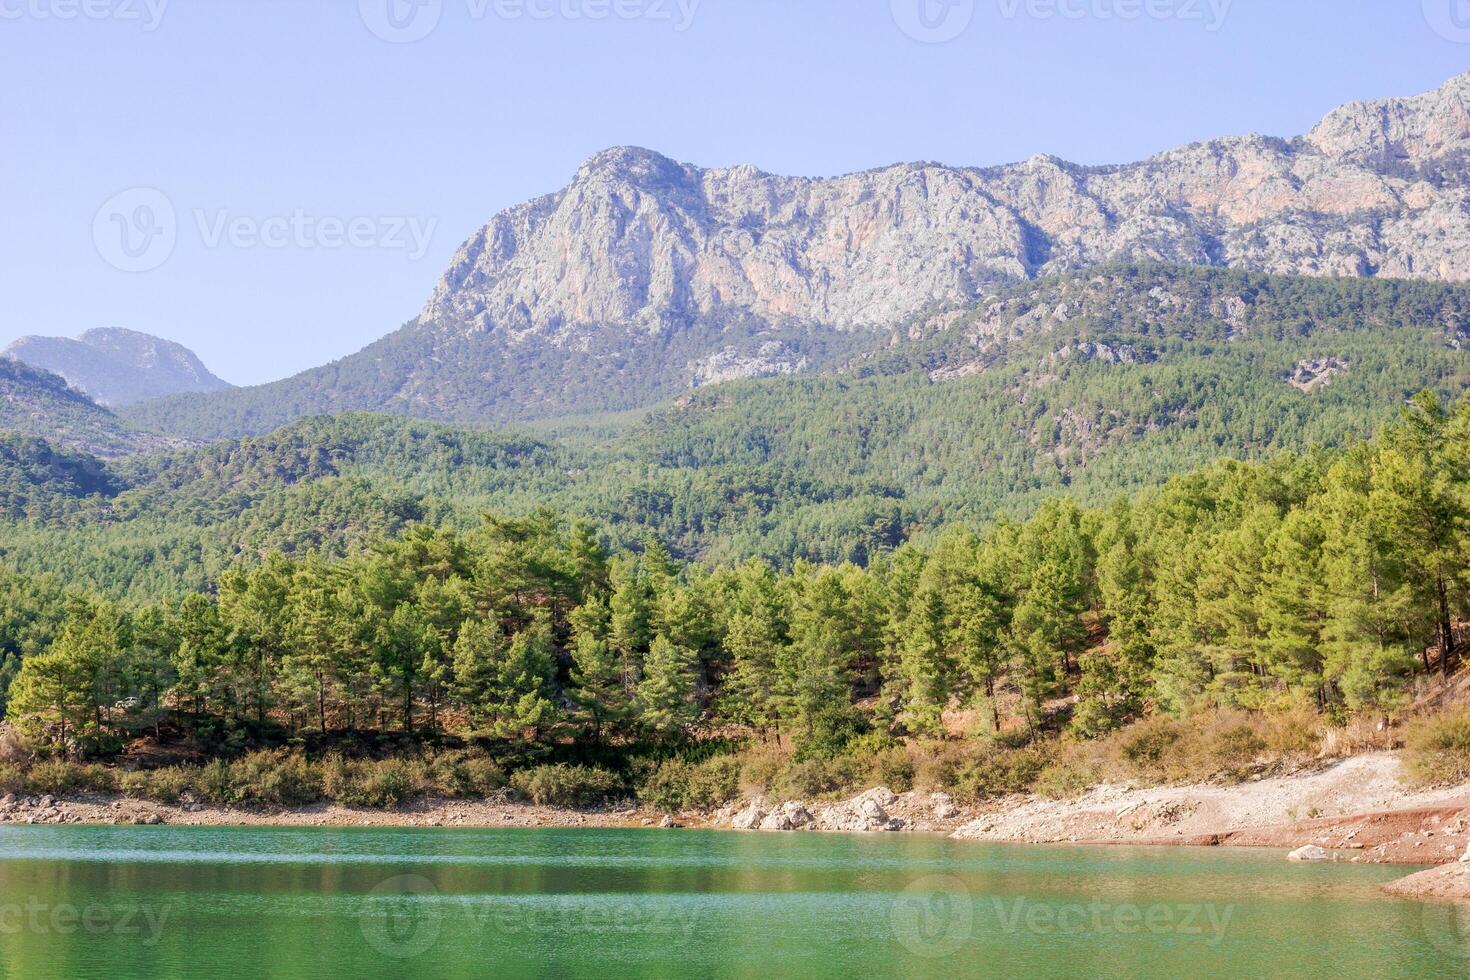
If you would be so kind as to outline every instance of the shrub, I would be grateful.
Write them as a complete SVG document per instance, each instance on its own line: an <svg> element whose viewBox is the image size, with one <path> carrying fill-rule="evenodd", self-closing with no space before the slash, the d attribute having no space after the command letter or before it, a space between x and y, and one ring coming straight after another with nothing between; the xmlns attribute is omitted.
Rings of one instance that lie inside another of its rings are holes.
<svg viewBox="0 0 1470 980"><path fill-rule="evenodd" d="M708 810L722 806L736 798L739 792L741 764L734 756L717 756L698 763L692 763L676 759L667 760L656 767L640 785L638 793L640 798L665 811L688 809Z"/></svg>
<svg viewBox="0 0 1470 980"><path fill-rule="evenodd" d="M428 779L436 793L449 798L481 798L506 786L506 777L504 771L493 759L483 753L465 752L445 752L435 757L429 764Z"/></svg>
<svg viewBox="0 0 1470 980"><path fill-rule="evenodd" d="M866 732L866 721L854 706L843 703L828 706L817 711L811 718L805 734L797 746L796 757L798 761L836 758L845 753L851 743Z"/></svg>
<svg viewBox="0 0 1470 980"><path fill-rule="evenodd" d="M118 789L126 796L136 799L145 799L149 797L149 786L148 773L141 771L128 771L120 774L118 778Z"/></svg>
<svg viewBox="0 0 1470 980"><path fill-rule="evenodd" d="M1470 711L1463 710L1419 719L1410 725L1405 738L1405 779L1411 783L1423 786L1452 785L1470 780Z"/></svg>
<svg viewBox="0 0 1470 980"><path fill-rule="evenodd" d="M28 763L33 759L33 754L21 733L12 726L7 724L0 724L0 762L12 764L18 766Z"/></svg>
<svg viewBox="0 0 1470 980"><path fill-rule="evenodd" d="M28 774L27 787L33 793L56 795L77 792L112 792L116 786L116 781L112 772L101 765L76 763L61 759L50 759L34 765Z"/></svg>
<svg viewBox="0 0 1470 980"><path fill-rule="evenodd" d="M769 794L789 763L789 757L776 746L768 745L761 745L743 752L741 759L741 788L749 795L754 796Z"/></svg>
<svg viewBox="0 0 1470 980"><path fill-rule="evenodd" d="M423 791L426 781L426 768L417 760L395 758L372 762L346 763L344 771L334 776L335 800L347 805L386 809L395 807Z"/></svg>
<svg viewBox="0 0 1470 980"><path fill-rule="evenodd" d="M1069 762L1059 761L1046 766L1036 777L1033 790L1038 794L1053 799L1065 799L1078 796L1086 792L1095 783L1092 775L1085 769Z"/></svg>
<svg viewBox="0 0 1470 980"><path fill-rule="evenodd" d="M850 757L826 758L793 763L777 782L774 788L780 796L796 799L809 799L842 793L853 789L864 780L864 767L856 760Z"/></svg>
<svg viewBox="0 0 1470 980"><path fill-rule="evenodd" d="M519 795L538 805L573 806L587 805L604 800L622 791L622 781L614 774L605 770L584 766L560 764L540 766L516 772L511 778L511 785Z"/></svg>
<svg viewBox="0 0 1470 980"><path fill-rule="evenodd" d="M222 760L215 760L208 763L199 770L194 783L195 790L204 801L217 805L231 805L239 799L232 775L230 765Z"/></svg>
<svg viewBox="0 0 1470 980"><path fill-rule="evenodd" d="M917 767L911 755L904 748L893 748L872 755L868 760L868 782L875 786L884 786L896 793L908 792L914 788Z"/></svg>
<svg viewBox="0 0 1470 980"><path fill-rule="evenodd" d="M0 763L0 795L21 793L26 789L26 776L22 769L17 765L9 763Z"/></svg>
<svg viewBox="0 0 1470 980"><path fill-rule="evenodd" d="M146 792L149 798L162 803L176 803L191 786L191 772L178 766L146 772Z"/></svg>
<svg viewBox="0 0 1470 980"><path fill-rule="evenodd" d="M1201 759L1202 764L1197 771L1197 777L1225 776L1230 779L1240 779L1250 772L1267 746L1266 740L1250 722L1227 722L1222 725L1206 730L1202 736Z"/></svg>
<svg viewBox="0 0 1470 980"><path fill-rule="evenodd" d="M1315 755L1321 753L1325 739L1325 733L1322 718L1313 710L1299 706L1287 711L1266 716L1266 729L1263 734L1266 752L1284 756Z"/></svg>
<svg viewBox="0 0 1470 980"><path fill-rule="evenodd" d="M1156 776L1166 769L1166 758L1183 736L1183 727L1173 719L1160 717L1142 721L1122 731L1119 736L1117 744L1121 757L1132 769L1141 774Z"/></svg>
<svg viewBox="0 0 1470 980"><path fill-rule="evenodd" d="M965 799L980 800L1029 791L1047 764L1049 758L1040 750L1031 748L1019 749L995 748L973 759L959 770L952 788L955 795Z"/></svg>
<svg viewBox="0 0 1470 980"><path fill-rule="evenodd" d="M286 806L310 803L322 799L322 785L320 775L301 754L259 751L239 760L230 767L230 775L236 799Z"/></svg>

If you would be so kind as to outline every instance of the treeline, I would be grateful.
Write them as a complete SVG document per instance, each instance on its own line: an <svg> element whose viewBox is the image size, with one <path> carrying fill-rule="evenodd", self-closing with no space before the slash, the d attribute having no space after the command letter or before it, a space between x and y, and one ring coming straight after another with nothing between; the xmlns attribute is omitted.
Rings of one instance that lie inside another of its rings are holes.
<svg viewBox="0 0 1470 980"><path fill-rule="evenodd" d="M1421 395L1379 437L1336 454L1283 455L1259 464L1224 461L1098 510L1055 499L1026 522L999 521L983 535L956 527L929 549L906 545L864 566L797 563L784 573L759 560L716 569L678 563L660 542L609 553L592 527L543 512L524 518L488 518L473 532L418 527L345 560L279 556L223 575L212 593L130 610L91 595L31 604L0 632L21 667L9 691L8 717L38 743L80 754L107 752L166 713L240 733L278 729L289 737L373 732L522 744L623 744L732 728L780 739L811 757L843 752L855 739L954 735L956 727L1031 735L1065 724L1077 737L1096 737L1150 712L1176 713L1204 705L1268 711L1310 705L1324 713L1392 712L1404 705L1415 673L1448 670L1456 659L1454 626L1470 602L1470 404L1446 413L1433 395Z"/></svg>

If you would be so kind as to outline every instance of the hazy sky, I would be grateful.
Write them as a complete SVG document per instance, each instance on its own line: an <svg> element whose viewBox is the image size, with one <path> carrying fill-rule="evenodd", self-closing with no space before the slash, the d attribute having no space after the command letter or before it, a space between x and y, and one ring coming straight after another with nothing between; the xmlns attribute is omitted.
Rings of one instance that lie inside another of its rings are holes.
<svg viewBox="0 0 1470 980"><path fill-rule="evenodd" d="M1126 162L1194 139L1249 132L1294 136L1343 101L1423 92L1470 68L1470 1L1422 0L0 0L0 345L24 334L74 335L94 326L124 326L175 339L195 349L218 374L239 384L271 380L352 352L415 316L456 247L499 209L563 186L583 159L606 146L637 143L702 166L750 162L778 174L833 175L911 159L986 166L1045 152L1085 163Z"/></svg>

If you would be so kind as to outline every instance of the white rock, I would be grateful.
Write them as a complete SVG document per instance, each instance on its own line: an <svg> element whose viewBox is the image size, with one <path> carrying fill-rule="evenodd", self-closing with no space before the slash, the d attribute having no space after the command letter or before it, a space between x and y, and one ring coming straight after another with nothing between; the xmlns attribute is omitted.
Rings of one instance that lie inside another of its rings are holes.
<svg viewBox="0 0 1470 980"><path fill-rule="evenodd" d="M1306 845L1288 853L1288 860L1296 862L1323 862L1331 860L1331 854L1320 846L1312 845Z"/></svg>
<svg viewBox="0 0 1470 980"><path fill-rule="evenodd" d="M765 812L758 803L752 802L748 807L735 815L731 821L731 828L738 830L758 830L766 816Z"/></svg>

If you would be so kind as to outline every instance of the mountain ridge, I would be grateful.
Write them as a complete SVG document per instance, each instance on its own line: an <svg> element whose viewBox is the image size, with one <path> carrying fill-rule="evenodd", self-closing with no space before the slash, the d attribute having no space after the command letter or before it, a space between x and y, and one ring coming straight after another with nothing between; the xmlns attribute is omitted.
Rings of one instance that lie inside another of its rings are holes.
<svg viewBox="0 0 1470 980"><path fill-rule="evenodd" d="M155 403L134 413L146 426L201 437L258 433L310 411L371 410L458 422L529 420L640 407L707 382L827 369L862 344L871 344L931 313L962 309L1014 283L1115 262L1156 262L1297 275L1470 280L1470 73L1426 94L1342 106L1300 137L1234 136L1190 144L1132 164L1084 168L1045 155L989 169L906 163L836 178L779 177L748 164L704 170L637 147L615 147L589 157L566 188L503 211L462 244L416 320L356 355L265 388Z"/></svg>

